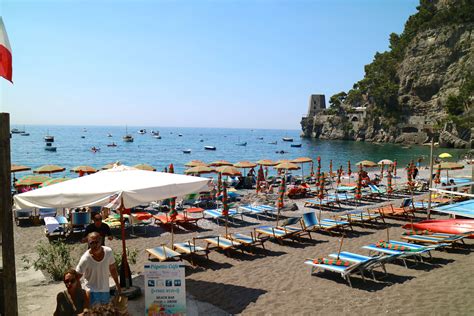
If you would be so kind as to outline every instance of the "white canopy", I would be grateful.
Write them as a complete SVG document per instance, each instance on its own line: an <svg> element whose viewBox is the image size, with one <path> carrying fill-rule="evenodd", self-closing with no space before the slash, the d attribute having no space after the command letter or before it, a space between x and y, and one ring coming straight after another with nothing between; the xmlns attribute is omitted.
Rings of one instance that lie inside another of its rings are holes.
<svg viewBox="0 0 474 316"><path fill-rule="evenodd" d="M105 206L111 208L118 208L123 200L124 208L129 208L146 203L173 197L178 197L193 193L209 190L209 179L198 177L176 174L140 170L122 165L90 175L81 177L14 196L14 204L17 209L37 207L42 208L82 207L87 206Z"/></svg>

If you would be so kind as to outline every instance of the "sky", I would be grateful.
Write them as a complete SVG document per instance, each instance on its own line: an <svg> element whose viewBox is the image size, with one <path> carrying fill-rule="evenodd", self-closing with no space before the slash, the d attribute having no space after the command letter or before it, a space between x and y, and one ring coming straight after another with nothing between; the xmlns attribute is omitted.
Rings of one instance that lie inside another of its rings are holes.
<svg viewBox="0 0 474 316"><path fill-rule="evenodd" d="M326 94L326 103L333 94L351 89L364 76L364 66L372 61L375 53L388 50L390 32L401 33L408 17L416 12L417 0L243 0L135 1L109 0L81 1L1 0L0 9L12 48L13 62L13 84L0 79L0 112L9 112L11 124L154 126L300 129L301 116L306 115L310 94Z"/></svg>

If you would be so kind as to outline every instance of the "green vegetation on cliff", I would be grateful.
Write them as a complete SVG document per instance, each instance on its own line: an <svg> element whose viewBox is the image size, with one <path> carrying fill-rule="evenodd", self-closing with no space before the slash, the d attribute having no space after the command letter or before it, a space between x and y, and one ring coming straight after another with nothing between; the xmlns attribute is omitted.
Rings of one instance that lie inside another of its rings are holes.
<svg viewBox="0 0 474 316"><path fill-rule="evenodd" d="M375 106L375 111L372 113L376 116L397 117L401 112L401 107L398 101L399 81L397 74L397 69L399 65L403 60L407 47L418 33L430 29L439 28L448 25L474 22L474 0L462 0L452 1L452 4L440 9L436 9L436 1L430 0L421 0L420 4L417 8L418 12L410 17L406 23L403 33L400 36L394 33L390 34L390 50L382 53L377 52L372 63L365 66L365 75L363 79L356 83L350 91L344 97L345 102L353 106L358 106L364 103L363 95L368 96L368 101ZM341 92L330 99L337 102L331 103L331 107L336 106L341 94ZM457 103L452 99L451 104Z"/></svg>

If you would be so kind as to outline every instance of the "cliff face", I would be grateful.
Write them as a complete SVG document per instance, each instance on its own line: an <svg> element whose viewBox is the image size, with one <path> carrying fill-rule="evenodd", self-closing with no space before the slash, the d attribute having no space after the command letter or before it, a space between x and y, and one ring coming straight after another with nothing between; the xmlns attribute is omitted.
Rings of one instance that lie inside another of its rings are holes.
<svg viewBox="0 0 474 316"><path fill-rule="evenodd" d="M362 91L363 98L359 99L357 109L346 98L339 107L317 113L309 113L301 122L303 131L302 136L326 139L350 139L362 141L419 144L426 142L433 138L445 147L467 148L471 146L471 128L473 124L461 126L450 120L445 106L449 96L457 94L466 80L466 74L474 74L474 23L450 23L419 31L411 37L394 69L394 81L397 85L395 90L396 108L390 116L372 95L373 87ZM441 10L450 5L456 5L457 1L431 1ZM473 112L472 94L468 107L462 115ZM361 87L368 79L364 78L360 83Z"/></svg>

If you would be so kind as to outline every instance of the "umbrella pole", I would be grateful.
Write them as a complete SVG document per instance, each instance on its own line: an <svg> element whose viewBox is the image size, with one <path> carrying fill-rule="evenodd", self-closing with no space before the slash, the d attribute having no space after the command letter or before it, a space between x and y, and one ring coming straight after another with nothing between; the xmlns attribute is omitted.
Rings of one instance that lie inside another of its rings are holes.
<svg viewBox="0 0 474 316"><path fill-rule="evenodd" d="M339 249L338 251L337 260L339 260L339 258L341 251L343 243L344 237L345 235L343 234L341 239L340 242Z"/></svg>
<svg viewBox="0 0 474 316"><path fill-rule="evenodd" d="M122 264L121 268L123 269L124 273L126 289L128 289L131 285L129 281L129 268L126 249L125 234L125 227L123 214L124 208L123 197L121 197L121 201L119 209L120 213L121 230L122 240Z"/></svg>
<svg viewBox="0 0 474 316"><path fill-rule="evenodd" d="M172 220L171 225L171 246L173 249L174 241L174 223Z"/></svg>

